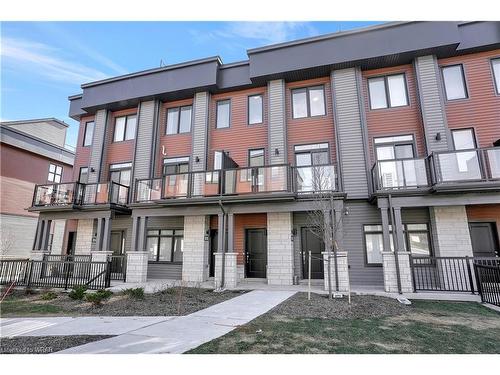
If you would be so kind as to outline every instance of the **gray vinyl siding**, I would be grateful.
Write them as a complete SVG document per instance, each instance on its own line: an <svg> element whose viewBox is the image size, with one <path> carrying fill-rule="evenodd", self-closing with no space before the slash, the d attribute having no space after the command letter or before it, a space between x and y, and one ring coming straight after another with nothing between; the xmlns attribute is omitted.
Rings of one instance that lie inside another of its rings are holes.
<svg viewBox="0 0 500 375"><path fill-rule="evenodd" d="M156 121L157 105L157 101L147 101L140 104L137 134L136 139L134 163L134 179L142 179L151 177L152 157L152 153L154 141L154 136Z"/></svg>
<svg viewBox="0 0 500 375"><path fill-rule="evenodd" d="M209 105L210 97L208 92L200 92L195 94L194 100L192 132L192 147L191 170L194 171L201 171L206 170L207 164L207 154L208 132L208 123ZM196 162L196 157L199 157L199 162Z"/></svg>
<svg viewBox="0 0 500 375"><path fill-rule="evenodd" d="M269 108L269 122L268 126L269 148L269 156L270 164L281 164L286 163L287 158L286 155L287 151L286 138L286 127L285 104L285 84L284 80L274 80L268 82ZM279 150L279 154L276 156L275 149Z"/></svg>
<svg viewBox="0 0 500 375"><path fill-rule="evenodd" d="M147 275L148 279L165 279L182 280L182 264L157 263L151 262L148 265L148 273ZM148 217L147 227L151 229L182 229L184 226L184 218L181 216L173 216L169 217Z"/></svg>
<svg viewBox="0 0 500 375"><path fill-rule="evenodd" d="M93 168L96 171L89 173L88 182L93 183L99 182L102 159L104 153L107 123L108 118L106 110L97 110L95 117L95 125L92 144L91 148L89 166L89 170Z"/></svg>
<svg viewBox="0 0 500 375"><path fill-rule="evenodd" d="M364 198L368 197L368 186L362 125L362 119L360 111L360 99L358 93L358 86L357 82L356 69L351 68L349 69L337 70L332 72L331 77L333 94L335 121L337 132L337 138L338 152L340 160L340 175L342 176L343 188L348 198Z"/></svg>
<svg viewBox="0 0 500 375"><path fill-rule="evenodd" d="M5 245L10 244L10 246L3 246L0 250L0 256L28 258L32 249L37 227L38 218L16 215L0 214L0 232L5 241Z"/></svg>
<svg viewBox="0 0 500 375"><path fill-rule="evenodd" d="M349 210L349 214L344 216L343 222L344 230L344 248L348 253L349 271L351 286L356 287L383 288L383 268L378 266L367 266L366 261L363 229L363 225L368 224L377 224L381 225L381 218L379 210L374 206L364 202L346 202L346 206Z"/></svg>
<svg viewBox="0 0 500 375"><path fill-rule="evenodd" d="M426 145L428 153L447 150L449 149L449 143L446 116L440 83L439 67L435 56L430 55L415 58L415 68L417 80L419 96L426 140ZM437 141L435 138L438 132L441 136L441 140Z"/></svg>

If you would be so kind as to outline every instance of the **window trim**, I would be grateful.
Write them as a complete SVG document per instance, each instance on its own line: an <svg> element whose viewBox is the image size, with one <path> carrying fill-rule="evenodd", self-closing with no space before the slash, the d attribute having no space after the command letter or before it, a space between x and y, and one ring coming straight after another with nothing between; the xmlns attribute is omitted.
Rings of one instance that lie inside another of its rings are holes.
<svg viewBox="0 0 500 375"><path fill-rule="evenodd" d="M328 115L327 104L326 99L325 88L325 84L321 84L317 85L308 86L292 88L290 89L291 93L290 97L291 99L291 115L293 120L299 120L303 119L312 118L324 117ZM310 102L310 98L309 91L315 88L319 88L320 86L323 92L323 96L324 114L316 115L311 115ZM305 90L306 94L306 101L307 115L303 117L294 117L294 106L293 102L294 102L293 98L294 92L298 91L300 90Z"/></svg>
<svg viewBox="0 0 500 375"><path fill-rule="evenodd" d="M441 76L442 85L444 93L444 99L448 102L454 102L458 101L467 100L470 98L469 91L467 84L466 74L464 64L462 63L458 63L456 64L442 65L439 67ZM448 97L445 80L444 77L444 69L454 67L455 67L458 66L461 68L461 73L463 85L464 85L465 97L461 98L452 99L448 99Z"/></svg>
<svg viewBox="0 0 500 375"><path fill-rule="evenodd" d="M114 121L112 139L112 143L126 142L133 141L136 139L138 126L137 119L137 114L135 113L136 114L131 114L118 116L114 117ZM119 140L115 140L116 126L116 120L123 117L125 117L125 123L123 135L123 139ZM129 139L125 139L126 137L129 117L133 117L132 116L136 117L136 131L133 138Z"/></svg>
<svg viewBox="0 0 500 375"><path fill-rule="evenodd" d="M52 182L54 184L58 184L62 183L63 178L63 174L64 168L62 165L51 163L49 163L47 179L48 182ZM52 165L55 167L54 172L50 172L50 166ZM55 178L56 176L60 176L60 180L57 182L56 183ZM49 178L52 173L54 175L54 179L51 181ZM57 174L57 170L58 166L61 170L60 174Z"/></svg>
<svg viewBox="0 0 500 375"><path fill-rule="evenodd" d="M91 147L93 143L93 135L95 131L95 120L90 120L92 121L86 121L85 124L83 140L82 147ZM87 136L87 131L88 125L89 123L93 123L92 138L91 136L90 143L88 144L86 144Z"/></svg>
<svg viewBox="0 0 500 375"><path fill-rule="evenodd" d="M490 58L490 65L491 73L493 80L494 92L496 96L500 96L500 85L497 85L497 82L493 65L494 61L498 61L499 65L500 63L500 56L496 57ZM498 78L500 82L500 75Z"/></svg>
<svg viewBox="0 0 500 375"><path fill-rule="evenodd" d="M255 168L259 168L263 166L260 166L251 167L250 164L251 157L250 155L252 151L261 151L262 149L264 160L263 167L264 166L266 165L266 152L264 147L260 147L256 148L248 149L247 154L247 167Z"/></svg>
<svg viewBox="0 0 500 375"><path fill-rule="evenodd" d="M247 125L250 126L259 125L264 123L264 95L263 93L259 93L257 94L252 94L247 96ZM250 98L255 97L260 95L261 99L261 120L260 122L250 123Z"/></svg>
<svg viewBox="0 0 500 375"><path fill-rule="evenodd" d="M405 134L391 135L385 136L381 136L373 137L372 140L373 150L375 162L381 161L400 160L410 160L418 158L418 152L415 134L411 133ZM377 146L395 146L397 145L412 145L414 153L414 157L412 158L396 159L378 160L377 151ZM376 143L375 140L377 139L391 137L401 137L404 136L412 136L412 141L403 141Z"/></svg>
<svg viewBox="0 0 500 375"><path fill-rule="evenodd" d="M453 147L454 152L455 151L462 151L473 150L478 148L478 144L476 135L475 128L471 126L471 127L462 128L450 129L450 133ZM474 148L472 149L460 149L460 150L456 148L455 139L453 135L454 132L463 131L465 130L471 130L474 143Z"/></svg>
<svg viewBox="0 0 500 375"><path fill-rule="evenodd" d="M133 183L132 170L132 162L121 162L123 163L119 163L109 164L108 171L108 181L112 181L111 177L113 172L120 172L120 176L121 176L121 172L124 171L129 170L130 172L130 181L128 187L130 188ZM122 165L119 167L114 167L112 166L117 166L115 165ZM127 164L131 164L127 166L124 165ZM122 185L125 186L127 185Z"/></svg>
<svg viewBox="0 0 500 375"><path fill-rule="evenodd" d="M367 78L368 102L370 111L384 110L396 108L410 107L410 98L408 88L407 76L405 71L400 72L396 72L384 75L376 75L368 77ZM394 76L398 76L403 74L403 78L405 90L406 105L391 106L389 85L388 84L388 77ZM379 79L384 78L384 89L386 101L387 106L379 108L372 108L370 84L370 80L375 79Z"/></svg>
<svg viewBox="0 0 500 375"><path fill-rule="evenodd" d="M181 236L175 236L175 232L179 230L184 231L184 228L177 228L179 227L171 228L166 228L153 227L149 228L146 228L146 232L145 239L147 245L147 238L158 238L157 246L159 251L159 244L161 237L166 238L170 237L172 239L176 237L178 238ZM175 241L172 241L171 248L171 261L158 260L161 253L157 252L156 260L150 260L149 255L149 248L148 251L148 263L155 264L177 264L182 265L183 261L173 261L175 248L174 247ZM170 235L161 235L161 230L172 230L174 234ZM159 235L152 235L148 236L148 232L153 230L159 230ZM181 238L184 239L184 233Z"/></svg>
<svg viewBox="0 0 500 375"><path fill-rule="evenodd" d="M320 152L327 151L328 157L328 163L326 164L321 164L315 165L311 164L311 166L315 166L330 165L332 164L332 157L331 153L330 142L319 142L321 143L316 143L298 144L293 146L294 158L294 166L299 168L301 168L297 166L297 154L301 154L308 153L312 155L312 154L316 152ZM323 145L324 144L328 145L326 146L328 147L313 148L296 151L296 147L307 146ZM312 161L312 156L311 157L311 163Z"/></svg>
<svg viewBox="0 0 500 375"><path fill-rule="evenodd" d="M164 135L169 136L181 134L186 134L191 133L192 129L193 119L193 107L192 103L187 105L178 106L170 107L166 108L165 117L165 131ZM190 106L191 110L191 120L190 124L189 131L180 132L180 128L181 118L182 109ZM176 132L174 133L168 133L168 114L169 110L174 110L172 109L176 109L178 112L176 128Z"/></svg>
<svg viewBox="0 0 500 375"><path fill-rule="evenodd" d="M232 110L232 103L231 98L226 98L228 99L221 99L216 101L215 118L215 129L219 130L230 129L231 127L232 118L231 114ZM218 114L219 103L223 103L221 102L229 102L229 123L227 127L218 127L218 123L219 113Z"/></svg>
<svg viewBox="0 0 500 375"><path fill-rule="evenodd" d="M187 164L188 166L188 172L184 172L188 174L191 170L190 156L176 156L174 157L164 157L162 161L162 176L166 176L165 171L165 166L168 165L175 165L177 166ZM170 162L168 163L165 161L169 159L177 159L180 161L174 162ZM175 173L173 174L169 174L172 175L176 175L180 173ZM179 160L181 159L186 159L182 161L181 161Z"/></svg>

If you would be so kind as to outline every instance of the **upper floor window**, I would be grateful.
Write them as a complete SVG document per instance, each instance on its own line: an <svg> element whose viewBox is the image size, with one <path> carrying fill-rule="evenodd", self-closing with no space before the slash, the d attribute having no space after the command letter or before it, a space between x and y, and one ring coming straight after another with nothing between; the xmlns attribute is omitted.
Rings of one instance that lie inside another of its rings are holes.
<svg viewBox="0 0 500 375"><path fill-rule="evenodd" d="M88 167L81 167L79 172L79 176L78 181L79 182L83 184L89 183L88 182L88 178L89 172Z"/></svg>
<svg viewBox="0 0 500 375"><path fill-rule="evenodd" d="M131 176L131 169L132 163L120 163L118 164L110 164L110 181L112 181L125 186L130 186Z"/></svg>
<svg viewBox="0 0 500 375"><path fill-rule="evenodd" d="M114 134L113 142L117 142L126 140L130 140L135 138L136 128L136 115L130 115L128 116L115 117L115 121Z"/></svg>
<svg viewBox="0 0 500 375"><path fill-rule="evenodd" d="M62 178L62 174L63 168L60 166L55 165L53 164L49 164L49 170L48 177L48 181L56 183L60 183Z"/></svg>
<svg viewBox="0 0 500 375"><path fill-rule="evenodd" d="M182 106L184 107L169 108L167 111L167 121L166 134L172 134L187 133L191 131L192 113L192 106Z"/></svg>
<svg viewBox="0 0 500 375"><path fill-rule="evenodd" d="M315 86L313 87L301 88L292 90L292 108L293 118L301 118L325 115L326 113L325 107L324 86Z"/></svg>
<svg viewBox="0 0 500 375"><path fill-rule="evenodd" d="M251 167L260 167L265 165L265 152L263 148L259 149L253 149L249 150L248 161L248 165Z"/></svg>
<svg viewBox="0 0 500 375"><path fill-rule="evenodd" d="M94 131L95 124L94 121L90 121L85 124L85 130L84 135L83 146L88 146L92 145L92 143Z"/></svg>
<svg viewBox="0 0 500 375"><path fill-rule="evenodd" d="M329 147L328 143L320 143L322 144L301 145L295 146L294 151L295 149L296 166L299 167L304 166L321 165L325 165L329 163Z"/></svg>
<svg viewBox="0 0 500 375"><path fill-rule="evenodd" d="M222 100L217 102L216 123L216 128L226 128L230 127L230 100L228 99L226 100Z"/></svg>
<svg viewBox="0 0 500 375"><path fill-rule="evenodd" d="M491 60L492 68L495 84L496 93L500 95L500 58L496 58Z"/></svg>
<svg viewBox="0 0 500 375"><path fill-rule="evenodd" d="M376 157L378 161L386 160L403 159L414 158L415 155L413 135L401 135L403 136L383 137L375 138L374 140L376 153Z"/></svg>
<svg viewBox="0 0 500 375"><path fill-rule="evenodd" d="M467 92L465 79L462 65L455 65L449 66L442 67L442 73L445 91L446 96L447 100L463 99L468 97Z"/></svg>
<svg viewBox="0 0 500 375"><path fill-rule="evenodd" d="M476 149L476 142L473 128L468 128L466 129L462 129L452 130L452 137L455 150L459 150Z"/></svg>
<svg viewBox="0 0 500 375"><path fill-rule="evenodd" d="M370 109L378 109L392 107L408 106L408 101L406 85L405 74L396 74L382 77L370 78L368 80L370 103Z"/></svg>
<svg viewBox="0 0 500 375"><path fill-rule="evenodd" d="M259 95L252 95L248 97L248 124L252 125L253 124L258 124L263 122L263 97L260 93Z"/></svg>
<svg viewBox="0 0 500 375"><path fill-rule="evenodd" d="M163 174L166 175L178 174L187 173L189 170L189 157L180 157L176 158L165 158L164 161L163 170Z"/></svg>

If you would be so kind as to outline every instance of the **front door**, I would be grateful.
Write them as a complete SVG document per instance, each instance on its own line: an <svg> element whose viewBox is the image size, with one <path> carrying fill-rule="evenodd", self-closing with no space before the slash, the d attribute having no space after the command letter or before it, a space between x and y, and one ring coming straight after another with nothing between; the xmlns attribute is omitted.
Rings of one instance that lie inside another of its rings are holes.
<svg viewBox="0 0 500 375"><path fill-rule="evenodd" d="M247 278L266 278L267 258L267 233L266 229L246 229L245 233L246 243L245 259L246 275Z"/></svg>
<svg viewBox="0 0 500 375"><path fill-rule="evenodd" d="M309 278L308 270L309 264L309 251L311 251L311 279L324 279L323 255L322 254L325 250L324 241L321 239L307 227L303 227L301 230L301 242L303 265L303 278L305 279Z"/></svg>
<svg viewBox="0 0 500 375"><path fill-rule="evenodd" d="M72 231L70 232L68 232L68 237L66 253L68 255L74 255L75 251L76 239L76 232Z"/></svg>
<svg viewBox="0 0 500 375"><path fill-rule="evenodd" d="M217 251L218 247L218 231L217 229L214 229L210 230L210 256L209 273L209 277L214 277L215 273L215 255Z"/></svg>
<svg viewBox="0 0 500 375"><path fill-rule="evenodd" d="M123 247L124 238L123 231L112 231L111 233L110 248L111 252L112 250L112 255L115 256L123 255Z"/></svg>
<svg viewBox="0 0 500 375"><path fill-rule="evenodd" d="M500 251L497 231L496 228L496 223L492 222L473 222L469 223L473 254L476 257L493 257L500 256Z"/></svg>

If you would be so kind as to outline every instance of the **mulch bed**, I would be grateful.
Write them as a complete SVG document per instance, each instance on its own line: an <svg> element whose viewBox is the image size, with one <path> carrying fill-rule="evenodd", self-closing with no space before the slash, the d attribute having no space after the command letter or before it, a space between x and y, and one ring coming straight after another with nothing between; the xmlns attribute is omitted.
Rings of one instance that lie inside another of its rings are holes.
<svg viewBox="0 0 500 375"><path fill-rule="evenodd" d="M45 354L52 353L76 346L82 345L91 342L105 339L115 336L103 335L77 335L73 336L45 336L41 337L29 336L22 336L10 338L2 338L0 341L0 354Z"/></svg>
<svg viewBox="0 0 500 375"><path fill-rule="evenodd" d="M287 300L270 311L268 314L272 313L291 318L299 317L304 318L337 319L361 319L400 315L410 311L410 307L402 304L396 300L391 298L366 295L362 296L355 295L351 297L351 303L349 306L347 295L342 298L329 300L327 295L311 294L311 300L307 300L307 293L298 293Z"/></svg>
<svg viewBox="0 0 500 375"><path fill-rule="evenodd" d="M22 290L17 290L4 301L10 304L17 303L27 305L21 309L9 308L6 303L2 308L2 317L38 316L76 316L89 315L112 316L167 316L186 315L227 300L242 294L244 291L234 291L214 292L209 289L181 287L170 287L151 294L145 294L143 299L137 299L120 292L115 293L99 307L93 307L91 303L81 300L73 300L68 297L67 293L54 290L57 294L57 298L50 300L40 300L41 293L27 294ZM34 309L36 307L54 307L54 312L49 311L40 314L40 309ZM30 312L30 307L33 308L33 313Z"/></svg>

